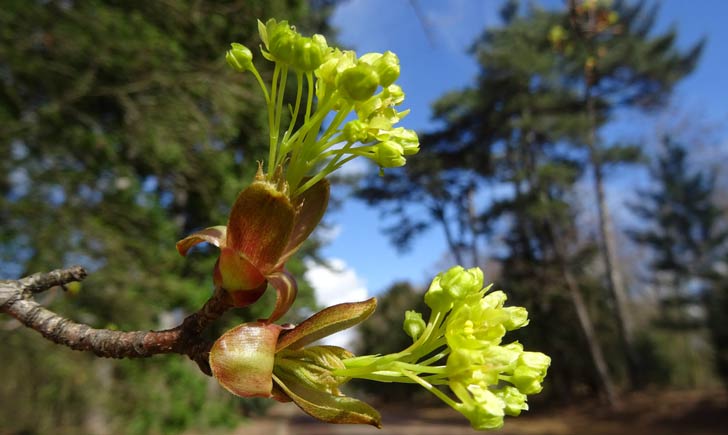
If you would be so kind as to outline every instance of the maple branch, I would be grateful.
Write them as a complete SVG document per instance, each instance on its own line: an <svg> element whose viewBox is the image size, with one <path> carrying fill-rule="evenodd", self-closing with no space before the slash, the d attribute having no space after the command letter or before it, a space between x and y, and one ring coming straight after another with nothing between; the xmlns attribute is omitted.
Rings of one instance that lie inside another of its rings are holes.
<svg viewBox="0 0 728 435"><path fill-rule="evenodd" d="M207 375L212 375L207 360L212 341L202 338L201 334L207 326L232 307L232 301L225 290L217 289L211 298L197 311L186 317L180 325L170 329L158 331L119 331L93 328L88 325L65 318L43 307L34 300L34 294L42 292L56 286L64 286L69 283L83 280L88 275L80 265L64 269L60 269L45 273L39 273L21 279L0 281L0 310L12 316L27 327L36 331L52 342L66 346L74 350L89 351L100 357L117 358L142 358L160 354L175 353L185 355L197 363L200 369Z"/></svg>

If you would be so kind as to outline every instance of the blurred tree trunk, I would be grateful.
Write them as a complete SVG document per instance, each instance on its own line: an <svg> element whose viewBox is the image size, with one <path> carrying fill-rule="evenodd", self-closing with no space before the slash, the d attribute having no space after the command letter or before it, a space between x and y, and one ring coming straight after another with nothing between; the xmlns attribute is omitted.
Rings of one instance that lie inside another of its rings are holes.
<svg viewBox="0 0 728 435"><path fill-rule="evenodd" d="M573 305L579 321L581 329L587 342L590 354L597 376L607 400L608 404L613 408L617 408L619 403L615 387L608 368L605 357L595 331L592 320L576 279L569 269L566 255L566 251L559 237L555 233L554 225L550 224L548 226L552 239L558 265L569 292L569 296Z"/></svg>
<svg viewBox="0 0 728 435"><path fill-rule="evenodd" d="M615 312L620 340L625 353L627 365L627 372L630 385L634 385L636 361L633 351L632 319L628 307L628 301L617 257L614 235L612 229L604 188L603 169L597 145L595 104L592 92L591 81L587 75L586 96L586 106L589 122L589 131L587 143L589 151L594 183L594 188L598 214L598 224L601 241L600 248L602 259L604 263L607 285L615 304Z"/></svg>
<svg viewBox="0 0 728 435"><path fill-rule="evenodd" d="M586 25L584 34L588 55L584 68L584 92L585 106L588 122L587 145L592 172L597 209L599 235L601 239L600 251L605 270L607 287L614 302L614 309L620 341L624 350L627 367L628 383L633 386L635 382L636 359L633 353L632 320L628 310L627 297L617 257L614 235L612 229L604 187L603 166L597 139L597 121L594 91L594 87L598 79L596 69L596 51L592 43L594 36L599 33L596 17L596 8L588 8ZM570 0L569 9L573 15L577 5L577 0Z"/></svg>

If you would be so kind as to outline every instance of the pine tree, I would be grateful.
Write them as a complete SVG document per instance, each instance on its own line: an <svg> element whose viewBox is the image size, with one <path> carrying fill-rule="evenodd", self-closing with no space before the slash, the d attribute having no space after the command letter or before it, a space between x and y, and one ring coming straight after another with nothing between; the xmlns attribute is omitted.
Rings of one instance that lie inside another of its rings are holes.
<svg viewBox="0 0 728 435"><path fill-rule="evenodd" d="M654 189L640 192L640 201L630 206L633 212L644 221L643 228L628 231L632 239L648 248L652 255L649 265L652 275L652 284L657 288L661 308L656 321L658 326L680 334L684 348L681 357L695 353L689 348L690 337L695 337L705 325L705 315L695 315L696 310L702 308L702 297L707 293L720 305L720 281L709 279L710 273L726 251L728 239L722 212L714 203L715 176L690 167L686 149L668 138L663 138L664 151L651 166L650 173L655 183Z"/></svg>
<svg viewBox="0 0 728 435"><path fill-rule="evenodd" d="M607 122L615 110L622 108L648 109L656 107L668 97L675 83L692 71L702 51L702 41L684 52L677 49L675 43L677 34L675 29L656 36L652 31L658 10L657 6L649 8L644 0L634 2L618 1L613 6L608 2L569 0L569 15L562 18L562 23L551 28L550 39L562 56L564 78L582 91L584 111L588 118L588 128L582 141L588 151L596 201L601 251L607 285L613 297L620 336L627 358L630 380L634 382L636 358L633 353L632 322L627 303L628 298L623 283L606 199L605 182L607 164L632 162L637 155L634 149L605 145L597 133L600 126Z"/></svg>

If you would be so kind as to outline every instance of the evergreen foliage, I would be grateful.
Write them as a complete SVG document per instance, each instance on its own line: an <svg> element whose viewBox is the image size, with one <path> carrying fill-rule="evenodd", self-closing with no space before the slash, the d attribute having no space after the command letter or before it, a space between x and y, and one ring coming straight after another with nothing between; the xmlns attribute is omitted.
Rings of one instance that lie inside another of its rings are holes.
<svg viewBox="0 0 728 435"><path fill-rule="evenodd" d="M721 320L720 306L725 304L720 276L714 272L727 251L728 232L725 227L724 214L715 203L715 176L693 168L689 161L687 149L666 137L663 141L663 151L650 167L650 174L655 184L653 189L640 192L640 201L629 206L643 224L642 228L631 229L628 233L634 241L648 248L652 258L649 262L650 284L654 287L659 299L659 309L654 322L678 352L667 352L666 357L673 367L673 383L692 386L701 381L701 362L708 358L705 329L707 324L714 337L719 370L725 357L721 345L722 336L726 332ZM703 309L702 301L705 297L711 302Z"/></svg>
<svg viewBox="0 0 728 435"><path fill-rule="evenodd" d="M185 314L197 309L212 293L213 252L194 252L205 260L183 261L173 244L185 235L212 222L224 222L237 193L252 180L258 158L267 148L264 102L251 83L229 69L223 57L231 39L257 45L256 18L272 16L291 19L310 31L323 31L331 1L193 1L167 2L94 0L81 2L4 2L0 15L0 200L0 267L4 279L80 263L93 272L87 281L65 294L58 291L46 301L55 311L97 327L144 330L175 326ZM9 323L0 333L6 378L20 381L2 384L0 418L6 430L34 433L84 433L99 425L114 433L169 433L235 422L242 402L209 386L192 362L170 357L141 362L95 361L92 355L73 354ZM302 281L297 307L313 307L313 293ZM251 319L265 315L266 307L245 312ZM303 264L298 260L290 262L291 270L302 272ZM26 413L30 404L44 412ZM67 399L71 406L54 406ZM303 251L316 252L313 244Z"/></svg>

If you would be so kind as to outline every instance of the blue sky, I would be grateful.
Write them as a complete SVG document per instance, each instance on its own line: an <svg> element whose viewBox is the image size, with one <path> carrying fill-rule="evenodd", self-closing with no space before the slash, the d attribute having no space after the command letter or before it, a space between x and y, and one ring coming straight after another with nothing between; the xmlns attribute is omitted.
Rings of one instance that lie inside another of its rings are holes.
<svg viewBox="0 0 728 435"><path fill-rule="evenodd" d="M333 17L333 25L339 29L338 42L361 53L372 51L394 51L400 58L402 74L398 82L407 94L405 105L413 111L401 124L423 132L434 127L430 120L430 104L445 92L469 85L476 76L477 66L466 50L485 27L498 24L498 10L503 2L494 0L416 0L429 31L427 35L409 0L351 0L338 7ZM680 120L697 121L713 127L713 133L725 153L728 121L728 81L726 71L728 55L728 27L725 20L728 15L728 0L662 0L657 25L659 31L674 25L679 29L679 45L686 48L704 36L709 39L698 69L678 86L672 103L664 112L640 118L636 127L634 114L626 114L609 134L629 137L650 136L661 126L669 127ZM357 287L365 286L371 294L378 294L396 280L408 280L417 284L425 284L442 268L445 243L440 231L433 229L417 240L409 252L398 253L384 235L378 212L355 200L348 200L340 210L327 214L327 220L335 226L333 241L322 251L326 257L340 259L346 266L349 278L355 273ZM546 7L559 7L563 2L551 0L538 2Z"/></svg>

